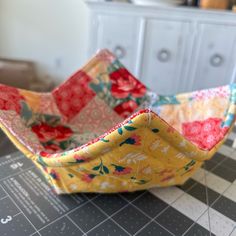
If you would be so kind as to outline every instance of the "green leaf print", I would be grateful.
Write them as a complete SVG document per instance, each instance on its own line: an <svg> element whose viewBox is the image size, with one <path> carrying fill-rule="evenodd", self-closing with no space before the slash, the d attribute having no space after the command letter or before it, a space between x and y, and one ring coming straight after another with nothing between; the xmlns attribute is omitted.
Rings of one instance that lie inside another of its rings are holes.
<svg viewBox="0 0 236 236"><path fill-rule="evenodd" d="M65 150L70 146L71 142L70 138L69 140L63 141L59 143L59 147L63 150Z"/></svg>
<svg viewBox="0 0 236 236"><path fill-rule="evenodd" d="M74 176L74 175L70 173L67 175L71 178L75 177Z"/></svg>
<svg viewBox="0 0 236 236"><path fill-rule="evenodd" d="M49 166L43 161L43 159L40 155L37 159L37 162L43 166L45 167Z"/></svg>
<svg viewBox="0 0 236 236"><path fill-rule="evenodd" d="M131 180L135 183L141 185L145 184L151 181L149 180L139 179L141 180L135 179L137 178L133 176L132 178L131 176Z"/></svg>
<svg viewBox="0 0 236 236"><path fill-rule="evenodd" d="M183 170L184 172L181 176L188 172L192 166L194 166L196 162L195 160L191 160L191 161L181 168L176 171L178 172Z"/></svg>
<svg viewBox="0 0 236 236"><path fill-rule="evenodd" d="M155 128L153 128L152 131L154 133L158 133L159 131L159 129Z"/></svg>
<svg viewBox="0 0 236 236"><path fill-rule="evenodd" d="M104 165L103 164L102 159L100 163L98 166L93 167L92 171L93 170L96 171L100 171L98 172L102 175L107 174L109 173L109 169Z"/></svg>
<svg viewBox="0 0 236 236"><path fill-rule="evenodd" d="M132 131L137 129L137 128L130 126L124 126L125 129L129 131Z"/></svg>
<svg viewBox="0 0 236 236"><path fill-rule="evenodd" d="M93 169L93 170L98 171L100 168L100 164L99 166L95 166Z"/></svg>
<svg viewBox="0 0 236 236"><path fill-rule="evenodd" d="M59 116L52 115L46 114L42 114L40 118L41 118L40 120L46 123L51 126L56 126L59 122L60 124L60 120L61 120Z"/></svg>
<svg viewBox="0 0 236 236"><path fill-rule="evenodd" d="M102 138L100 139L102 142L106 142L106 143L110 141L107 139Z"/></svg>
<svg viewBox="0 0 236 236"><path fill-rule="evenodd" d="M28 122L28 121L32 119L33 114L32 111L24 101L22 101L21 104L21 115L20 113L21 118L23 118L26 122L27 124Z"/></svg>
<svg viewBox="0 0 236 236"><path fill-rule="evenodd" d="M158 106L168 104L179 104L181 103L177 100L176 96L164 96L160 95L158 99L153 105L154 106Z"/></svg>
<svg viewBox="0 0 236 236"><path fill-rule="evenodd" d="M109 172L109 169L105 166L103 166L103 169L106 174L110 173Z"/></svg>
<svg viewBox="0 0 236 236"><path fill-rule="evenodd" d="M110 64L107 69L108 73L110 74L119 69L123 67L123 65L118 61L120 60L114 60L113 63Z"/></svg>
<svg viewBox="0 0 236 236"><path fill-rule="evenodd" d="M121 136L123 133L123 132L122 128L118 128L118 132Z"/></svg>
<svg viewBox="0 0 236 236"><path fill-rule="evenodd" d="M131 138L127 138L126 140L121 143L120 142L120 146L125 145L123 144L127 144L134 145L135 143L135 139Z"/></svg>
<svg viewBox="0 0 236 236"><path fill-rule="evenodd" d="M123 133L123 128L128 131L133 131L137 129L136 127L126 125L124 126L117 129L119 130L117 130L120 135L124 134Z"/></svg>

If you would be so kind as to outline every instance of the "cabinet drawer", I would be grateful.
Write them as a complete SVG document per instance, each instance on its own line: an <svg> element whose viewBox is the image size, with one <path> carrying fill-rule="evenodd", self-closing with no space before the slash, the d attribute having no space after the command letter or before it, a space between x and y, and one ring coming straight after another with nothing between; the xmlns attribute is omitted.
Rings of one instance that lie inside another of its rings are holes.
<svg viewBox="0 0 236 236"><path fill-rule="evenodd" d="M228 25L222 25L200 24L199 27L199 44L195 46L196 55L195 68L193 78L193 89L199 89L215 87L227 84L231 82L236 59L236 27Z"/></svg>
<svg viewBox="0 0 236 236"><path fill-rule="evenodd" d="M144 49L144 53L142 71L142 78L145 82L151 88L155 91L162 94L170 94L184 91L186 88L184 78L184 71L187 66L183 67L184 63L188 63L189 54L191 50L188 50L189 36L189 23L180 21L171 21L165 20L151 19L147 22L146 35Z"/></svg>
<svg viewBox="0 0 236 236"><path fill-rule="evenodd" d="M138 38L139 36L140 22L138 18L125 16L103 15L98 16L98 25L99 29L98 30L97 49L102 48L106 48L112 51L118 58L131 72L137 76L135 69L136 62L137 58Z"/></svg>

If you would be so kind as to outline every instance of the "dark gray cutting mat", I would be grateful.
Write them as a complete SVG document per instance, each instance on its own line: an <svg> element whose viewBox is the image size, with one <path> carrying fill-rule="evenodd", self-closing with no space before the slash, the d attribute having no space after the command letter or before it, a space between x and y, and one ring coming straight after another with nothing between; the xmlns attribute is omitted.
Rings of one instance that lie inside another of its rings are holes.
<svg viewBox="0 0 236 236"><path fill-rule="evenodd" d="M32 235L36 236L83 235L100 236L136 235L143 236L152 235L159 236L177 235L196 236L210 235L208 217L209 211L212 235L227 236L236 236L236 152L232 147L236 134L233 133L213 159L207 162L204 168L199 170L196 175L181 187L161 188L156 188L149 191L109 195L93 194L78 194L63 196L56 196L44 180L40 173L31 162L16 150L2 134L0 145L0 168L0 236L19 236ZM210 209L207 208L205 181L204 174L207 180ZM15 152L7 156L2 156L12 152Z"/></svg>

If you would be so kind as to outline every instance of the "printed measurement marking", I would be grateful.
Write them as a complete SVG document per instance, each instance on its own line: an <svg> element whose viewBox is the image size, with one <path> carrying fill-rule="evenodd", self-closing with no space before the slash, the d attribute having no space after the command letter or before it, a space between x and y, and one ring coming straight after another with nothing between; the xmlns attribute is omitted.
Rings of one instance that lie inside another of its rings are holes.
<svg viewBox="0 0 236 236"><path fill-rule="evenodd" d="M0 224L6 224L12 220L12 217L10 216L5 217L7 218L1 218L0 222L2 223Z"/></svg>
<svg viewBox="0 0 236 236"><path fill-rule="evenodd" d="M15 163L14 163L10 165L11 168L15 170L15 169L20 168L23 166L23 163L19 162Z"/></svg>
<svg viewBox="0 0 236 236"><path fill-rule="evenodd" d="M19 212L13 216L13 218L19 215L19 214L23 214L20 212Z"/></svg>
<svg viewBox="0 0 236 236"><path fill-rule="evenodd" d="M6 196L5 196L1 198L0 201L8 197Z"/></svg>

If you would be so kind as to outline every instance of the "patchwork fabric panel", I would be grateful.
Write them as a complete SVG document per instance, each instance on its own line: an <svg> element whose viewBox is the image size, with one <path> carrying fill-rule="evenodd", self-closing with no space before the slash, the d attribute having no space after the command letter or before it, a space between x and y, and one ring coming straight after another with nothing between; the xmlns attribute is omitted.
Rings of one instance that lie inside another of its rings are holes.
<svg viewBox="0 0 236 236"><path fill-rule="evenodd" d="M95 92L88 87L89 83L91 79L85 72L81 71L79 71L63 84L53 91L52 93L55 99L55 101L62 115L69 119L73 118L76 114L78 114L95 95Z"/></svg>
<svg viewBox="0 0 236 236"><path fill-rule="evenodd" d="M194 92L189 94L185 94L177 95L174 97L170 97L164 101L162 95L159 99L157 96L155 103L153 107L158 109L158 114L169 124L178 131L189 140L195 144L201 149L210 150L217 143L221 140L227 131L227 127L222 126L223 123L229 107L230 101L228 98L231 96L229 87L225 86L214 89L210 89L201 91Z"/></svg>
<svg viewBox="0 0 236 236"><path fill-rule="evenodd" d="M4 126L4 127L3 131L7 132L17 138L19 142L19 144L24 145L32 152L36 153L40 151L43 151L44 149L36 135L32 132L30 128L26 127L21 118L16 112L16 111L11 110L5 111L4 112L0 110L0 121Z"/></svg>
<svg viewBox="0 0 236 236"><path fill-rule="evenodd" d="M139 81L126 69L114 58L107 66L106 70L102 74L97 72L97 70L95 70L96 75L90 72L90 76L94 78L89 86L96 92L99 97L103 100L118 114L123 118L126 118L136 111L140 105L149 99L147 95L147 88Z"/></svg>
<svg viewBox="0 0 236 236"><path fill-rule="evenodd" d="M208 119L201 121L196 121L182 124L183 134L187 139L193 142L203 149L210 149L217 143L221 140L222 140L228 128L226 127L221 127L222 119L216 118L208 118Z"/></svg>
<svg viewBox="0 0 236 236"><path fill-rule="evenodd" d="M15 88L3 85L0 85L0 110L10 110L14 111L19 114L21 109L20 101L23 100L24 100L24 98L16 88L15 90Z"/></svg>
<svg viewBox="0 0 236 236"><path fill-rule="evenodd" d="M84 133L91 132L96 133L100 135L104 132L108 130L115 125L122 121L122 119L117 113L113 111L111 107L97 96L90 101L84 109L82 109L80 113L77 114L74 118L70 120L69 124L73 125L77 129L79 133Z"/></svg>
<svg viewBox="0 0 236 236"><path fill-rule="evenodd" d="M57 104L55 102L54 98L51 93L49 94L43 94L40 96L39 107L37 111L38 113L42 113L43 115L43 113L51 115L55 115L60 116L60 110L58 108Z"/></svg>

